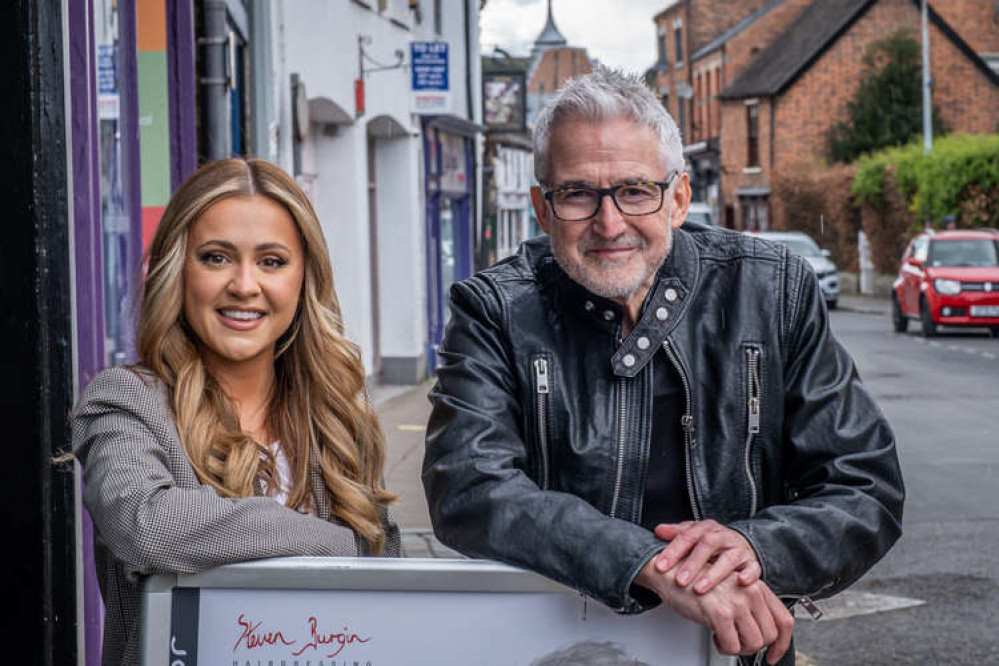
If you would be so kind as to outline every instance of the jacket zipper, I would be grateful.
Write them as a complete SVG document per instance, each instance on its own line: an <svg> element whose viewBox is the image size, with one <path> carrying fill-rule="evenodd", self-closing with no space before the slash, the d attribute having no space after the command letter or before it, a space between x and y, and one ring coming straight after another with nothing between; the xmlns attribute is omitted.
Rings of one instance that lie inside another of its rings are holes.
<svg viewBox="0 0 999 666"><path fill-rule="evenodd" d="M685 400L684 415L680 418L684 436L685 468L687 490L695 520L702 520L695 493L692 469L691 454L694 426L694 419L692 413L692 404L690 386L686 375L668 340L663 340L662 347L669 360L676 370L681 380L684 392Z"/></svg>
<svg viewBox="0 0 999 666"><path fill-rule="evenodd" d="M611 517L616 517L616 512L619 499L622 482L624 461L627 411L626 410L626 379L622 377L618 379L619 393L619 416L618 439L617 464L615 483L613 491L610 514Z"/></svg>
<svg viewBox="0 0 999 666"><path fill-rule="evenodd" d="M756 481L752 468L751 456L752 446L757 435L760 431L760 415L761 407L759 371L759 359L760 353L759 349L749 346L746 350L747 362L747 378L748 420L747 435L745 447L745 470L749 482L751 499L750 504L750 517L756 513L758 500L757 494Z"/></svg>
<svg viewBox="0 0 999 666"><path fill-rule="evenodd" d="M547 431L547 412L548 396L550 392L549 382L548 363L544 357L537 357L534 362L534 370L537 413L537 432L540 451L541 469L541 488L547 491L549 474Z"/></svg>

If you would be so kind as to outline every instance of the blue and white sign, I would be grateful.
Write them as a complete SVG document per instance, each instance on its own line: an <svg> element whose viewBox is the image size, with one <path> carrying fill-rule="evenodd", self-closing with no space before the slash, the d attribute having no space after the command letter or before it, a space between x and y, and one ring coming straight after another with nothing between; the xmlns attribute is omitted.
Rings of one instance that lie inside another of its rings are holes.
<svg viewBox="0 0 999 666"><path fill-rule="evenodd" d="M119 98L117 85L116 54L116 46L112 44L99 44L97 48L96 61L96 70L98 101L98 114L100 119L117 119L119 115Z"/></svg>
<svg viewBox="0 0 999 666"><path fill-rule="evenodd" d="M447 41L434 41L430 42L411 42L410 49L412 101L414 114L436 114L445 113L450 110L449 64L449 47Z"/></svg>

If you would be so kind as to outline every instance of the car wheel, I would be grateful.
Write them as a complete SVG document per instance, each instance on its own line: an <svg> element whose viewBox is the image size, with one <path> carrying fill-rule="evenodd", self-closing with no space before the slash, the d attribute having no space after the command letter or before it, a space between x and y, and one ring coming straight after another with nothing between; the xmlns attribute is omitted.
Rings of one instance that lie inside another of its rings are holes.
<svg viewBox="0 0 999 666"><path fill-rule="evenodd" d="M999 326L990 326L990 332L992 337L995 338L999 338Z"/></svg>
<svg viewBox="0 0 999 666"><path fill-rule="evenodd" d="M925 299L921 301L920 314L921 328L923 336L927 338L934 337L937 329L936 325L933 321L931 311Z"/></svg>
<svg viewBox="0 0 999 666"><path fill-rule="evenodd" d="M901 311L897 296L893 294L891 301L891 313L893 328L896 333L905 333L908 327L908 320Z"/></svg>

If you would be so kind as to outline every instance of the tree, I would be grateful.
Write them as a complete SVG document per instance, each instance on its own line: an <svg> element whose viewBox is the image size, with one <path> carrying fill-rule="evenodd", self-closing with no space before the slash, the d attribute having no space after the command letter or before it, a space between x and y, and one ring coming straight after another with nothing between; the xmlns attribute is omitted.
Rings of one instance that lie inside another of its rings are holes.
<svg viewBox="0 0 999 666"><path fill-rule="evenodd" d="M837 122L828 132L829 155L833 161L850 163L862 155L891 146L903 145L922 135L921 46L909 30L900 30L887 38L873 43L866 48L861 82L853 99L847 103L848 120ZM946 130L934 107L932 115L934 135L943 134Z"/></svg>

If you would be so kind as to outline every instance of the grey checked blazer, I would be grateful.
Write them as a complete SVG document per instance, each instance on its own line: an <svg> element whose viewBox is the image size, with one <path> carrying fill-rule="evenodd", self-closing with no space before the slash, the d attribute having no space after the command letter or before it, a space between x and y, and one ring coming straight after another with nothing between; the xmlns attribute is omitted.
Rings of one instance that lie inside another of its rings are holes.
<svg viewBox="0 0 999 666"><path fill-rule="evenodd" d="M200 484L184 452L172 415L164 385L149 372L118 367L103 371L86 388L73 413L73 448L84 474L83 500L93 520L97 575L106 610L102 664L138 664L142 575L163 572L196 572L224 564L270 557L299 555L352 557L365 554L353 531L332 517L323 479L315 468L310 475L318 518L297 512L267 497L222 498L209 487ZM386 532L386 556L400 556L399 530L385 511L383 515Z"/></svg>

